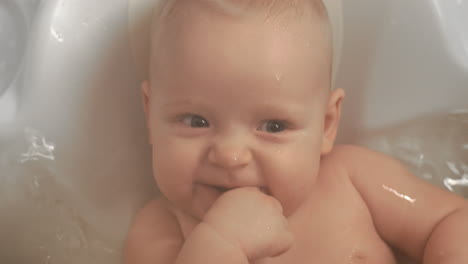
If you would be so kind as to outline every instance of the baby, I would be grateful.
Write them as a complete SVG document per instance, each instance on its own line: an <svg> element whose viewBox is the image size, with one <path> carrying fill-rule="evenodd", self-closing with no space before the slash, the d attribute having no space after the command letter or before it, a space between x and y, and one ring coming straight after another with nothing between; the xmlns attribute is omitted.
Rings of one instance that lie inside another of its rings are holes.
<svg viewBox="0 0 468 264"><path fill-rule="evenodd" d="M468 204L464 199L433 186L413 176L399 163L381 154L355 146L334 146L344 94L343 89L331 89L333 50L328 16L322 2L314 0L163 0L155 16L155 25L153 29L150 80L142 85L144 107L152 146L154 177L163 196L148 203L136 216L128 236L125 252L127 264L294 263L376 263L381 264L396 263L394 251L401 252L417 262L455 264L468 263Z"/></svg>

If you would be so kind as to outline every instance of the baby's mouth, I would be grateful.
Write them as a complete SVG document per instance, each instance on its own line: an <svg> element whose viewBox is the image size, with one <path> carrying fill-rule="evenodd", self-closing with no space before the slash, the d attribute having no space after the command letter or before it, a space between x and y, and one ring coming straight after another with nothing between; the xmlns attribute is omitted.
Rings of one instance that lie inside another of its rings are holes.
<svg viewBox="0 0 468 264"><path fill-rule="evenodd" d="M214 189L221 193L224 193L231 190L238 188L243 188L241 187L234 187L228 188L230 187L216 186L212 186ZM264 187L256 187L260 190L259 191L267 195L269 195L269 194L268 190Z"/></svg>
<svg viewBox="0 0 468 264"><path fill-rule="evenodd" d="M233 189L235 188L230 188L218 186L214 186L212 187L218 191L218 192L223 193Z"/></svg>

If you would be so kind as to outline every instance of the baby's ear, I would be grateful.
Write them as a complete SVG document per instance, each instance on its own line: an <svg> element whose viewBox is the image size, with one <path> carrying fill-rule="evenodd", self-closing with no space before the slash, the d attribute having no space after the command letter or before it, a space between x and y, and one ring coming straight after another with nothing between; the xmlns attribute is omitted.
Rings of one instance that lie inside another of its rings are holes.
<svg viewBox="0 0 468 264"><path fill-rule="evenodd" d="M321 155L329 154L333 148L337 133L341 116L341 108L342 102L345 96L344 89L335 89L330 94L328 103L325 115L325 120L323 137L322 142Z"/></svg>
<svg viewBox="0 0 468 264"><path fill-rule="evenodd" d="M150 85L148 81L143 81L141 84L142 101L144 113L149 137L149 143L152 144L151 135L150 115L149 107L150 109L149 103L150 89Z"/></svg>

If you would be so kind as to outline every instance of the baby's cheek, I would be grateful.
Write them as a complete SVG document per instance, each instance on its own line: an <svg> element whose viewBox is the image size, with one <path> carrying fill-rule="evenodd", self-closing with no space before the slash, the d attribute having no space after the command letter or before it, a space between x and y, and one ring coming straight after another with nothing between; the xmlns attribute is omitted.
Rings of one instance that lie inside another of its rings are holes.
<svg viewBox="0 0 468 264"><path fill-rule="evenodd" d="M172 203L179 207L186 203L190 199L192 191L192 180L191 175L188 170L189 166L186 164L182 163L177 160L177 156L169 155L163 155L153 164L154 168L154 177L158 187L162 194Z"/></svg>
<svg viewBox="0 0 468 264"><path fill-rule="evenodd" d="M278 156L270 161L268 166L268 170L265 170L268 184L270 191L275 198L279 200L283 207L285 214L288 215L292 214L308 197L315 182L318 170L319 156L303 152L298 149L295 149L290 152L285 152L280 156Z"/></svg>
<svg viewBox="0 0 468 264"><path fill-rule="evenodd" d="M175 146L161 146L160 149L153 154L153 162L154 170L157 175L156 176L168 177L174 180L185 178L190 170L193 166L193 159L190 158L190 151L179 148L175 148Z"/></svg>

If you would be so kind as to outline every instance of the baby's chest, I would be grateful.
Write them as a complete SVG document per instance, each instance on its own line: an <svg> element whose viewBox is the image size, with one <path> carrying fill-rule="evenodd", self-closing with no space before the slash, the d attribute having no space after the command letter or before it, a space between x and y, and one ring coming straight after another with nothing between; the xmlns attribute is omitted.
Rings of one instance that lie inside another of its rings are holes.
<svg viewBox="0 0 468 264"><path fill-rule="evenodd" d="M396 262L392 252L388 245L377 236L367 229L358 227L350 228L323 226L321 230L316 229L312 232L309 230L305 230L301 233L295 233L295 243L289 251L278 257L265 259L254 264L274 264L295 263L299 264L306 263L349 264L367 264L371 263L388 264L395 264Z"/></svg>
<svg viewBox="0 0 468 264"><path fill-rule="evenodd" d="M352 264L369 263L392 264L396 263L391 250L387 244L380 238L375 229L366 206L360 203L358 198L348 197L345 199L339 196L335 198L329 197L324 201L316 203L312 203L296 216L290 220L290 228L295 237L295 242L292 248L286 253L280 257L262 260L259 264L294 263L303 263Z"/></svg>

